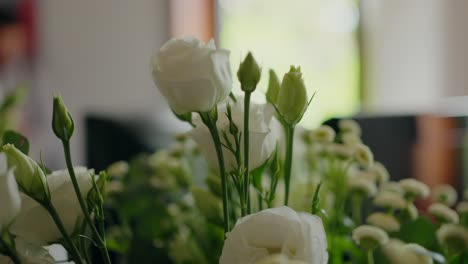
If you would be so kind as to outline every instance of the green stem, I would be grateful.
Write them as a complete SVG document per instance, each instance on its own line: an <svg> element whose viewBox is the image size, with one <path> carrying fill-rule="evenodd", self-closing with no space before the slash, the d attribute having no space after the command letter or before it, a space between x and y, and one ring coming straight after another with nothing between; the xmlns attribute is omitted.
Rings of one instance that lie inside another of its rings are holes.
<svg viewBox="0 0 468 264"><path fill-rule="evenodd" d="M70 254L75 262L78 264L84 263L82 258L77 248L71 239L64 226L57 211L51 202L48 203L50 204L46 204L42 206L48 211L55 223L63 237L64 238L67 250Z"/></svg>
<svg viewBox="0 0 468 264"><path fill-rule="evenodd" d="M223 152L218 130L215 122L211 117L209 113L200 113L203 121L209 130L213 140L218 159L218 162L221 179L222 191L222 196L224 224L224 229L225 233L229 232L230 222L229 216L228 197L228 193L227 189L228 189L226 173L225 168Z"/></svg>
<svg viewBox="0 0 468 264"><path fill-rule="evenodd" d="M107 264L111 264L110 257L104 240L103 240L95 226L87 207L83 196L80 190L74 170L71 158L70 143L69 141L62 141L64 150L66 163L75 192L81 208L84 214L86 220L90 228L93 235L98 241L99 250L105 263Z"/></svg>
<svg viewBox="0 0 468 264"><path fill-rule="evenodd" d="M0 231L0 255L3 254L9 257L14 264L21 264L21 262L17 254L17 253L14 240L11 235L7 230L3 235Z"/></svg>
<svg viewBox="0 0 468 264"><path fill-rule="evenodd" d="M241 216L244 216L251 213L250 197L249 192L250 179L249 174L249 124L250 104L251 92L245 92L244 107L244 162L244 192L245 192L244 196L244 200L247 205L247 211Z"/></svg>
<svg viewBox="0 0 468 264"><path fill-rule="evenodd" d="M373 250L372 252L372 250L368 250L367 253L367 263L370 264L374 264Z"/></svg>
<svg viewBox="0 0 468 264"><path fill-rule="evenodd" d="M285 128L286 138L286 155L284 176L285 178L285 204L287 207L289 200L290 183L292 168L293 146L294 140L294 126L285 125L284 128Z"/></svg>
<svg viewBox="0 0 468 264"><path fill-rule="evenodd" d="M362 207L361 209L362 201L361 196L359 193L355 193L352 198L353 215L353 219L356 225L360 225L362 218L361 220Z"/></svg>

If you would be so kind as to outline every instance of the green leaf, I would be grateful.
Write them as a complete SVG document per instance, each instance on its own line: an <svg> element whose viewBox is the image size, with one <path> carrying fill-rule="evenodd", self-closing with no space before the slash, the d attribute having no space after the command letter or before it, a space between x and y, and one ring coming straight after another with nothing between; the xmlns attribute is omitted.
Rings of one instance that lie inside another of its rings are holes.
<svg viewBox="0 0 468 264"><path fill-rule="evenodd" d="M430 220L424 217L421 217L413 221L405 223L401 228L399 235L402 240L408 243L416 243L426 248L431 248L433 244L437 241L435 233L435 229L434 225L430 221Z"/></svg>
<svg viewBox="0 0 468 264"><path fill-rule="evenodd" d="M30 145L28 139L23 135L17 132L11 130L7 130L3 135L3 143L1 144L11 144L13 145L24 154L28 156Z"/></svg>

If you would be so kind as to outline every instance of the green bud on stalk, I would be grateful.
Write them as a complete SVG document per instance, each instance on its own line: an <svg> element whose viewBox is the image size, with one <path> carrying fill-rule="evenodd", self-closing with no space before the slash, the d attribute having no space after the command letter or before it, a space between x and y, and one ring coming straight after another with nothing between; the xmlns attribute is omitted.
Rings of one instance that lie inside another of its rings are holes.
<svg viewBox="0 0 468 264"><path fill-rule="evenodd" d="M238 79L241 84L241 89L246 92L253 92L256 88L261 76L261 70L250 51L244 60L240 65L237 73Z"/></svg>
<svg viewBox="0 0 468 264"><path fill-rule="evenodd" d="M6 154L7 158L8 168L14 168L14 172L16 180L22 192L23 192L34 199L40 202L46 202L50 200L50 194L45 174L41 168L36 162L16 148L15 145L7 144L2 147L2 151Z"/></svg>
<svg viewBox="0 0 468 264"><path fill-rule="evenodd" d="M64 141L69 141L72 136L74 132L74 122L72 117L68 111L62 100L60 96L55 96L53 102L53 111L52 128L56 136L60 139Z"/></svg>
<svg viewBox="0 0 468 264"><path fill-rule="evenodd" d="M308 106L308 100L306 88L304 82L302 78L302 74L299 67L291 66L290 71L284 75L280 88L278 92L277 99L275 104L277 109L283 120L282 121L289 125L295 125L300 121Z"/></svg>
<svg viewBox="0 0 468 264"><path fill-rule="evenodd" d="M281 85L278 77L274 70L270 69L269 74L269 80L268 89L266 94L266 98L269 103L276 104L276 103L278 96L279 90Z"/></svg>

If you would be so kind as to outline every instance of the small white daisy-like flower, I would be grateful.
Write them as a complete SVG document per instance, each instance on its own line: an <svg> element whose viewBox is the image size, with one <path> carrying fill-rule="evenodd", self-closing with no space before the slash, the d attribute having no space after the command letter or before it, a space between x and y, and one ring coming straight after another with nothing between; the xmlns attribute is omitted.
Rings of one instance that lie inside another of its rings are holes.
<svg viewBox="0 0 468 264"><path fill-rule="evenodd" d="M402 188L406 195L416 198L424 198L428 196L430 192L429 188L427 185L420 181L413 179L404 179L399 182Z"/></svg>
<svg viewBox="0 0 468 264"><path fill-rule="evenodd" d="M353 240L362 247L367 250L372 250L381 245L383 245L388 242L389 238L386 232L381 228L369 225L361 225L353 230L352 235Z"/></svg>
<svg viewBox="0 0 468 264"><path fill-rule="evenodd" d="M341 135L341 140L343 143L344 144L348 146L355 146L359 144L362 144L362 142L361 138L357 134L350 132L346 132Z"/></svg>
<svg viewBox="0 0 468 264"><path fill-rule="evenodd" d="M398 182L391 181L389 182L385 182L380 185L380 191L385 191L394 192L403 195L403 190L401 186Z"/></svg>
<svg viewBox="0 0 468 264"><path fill-rule="evenodd" d="M436 235L438 240L441 245L450 248L451 250L459 252L468 249L468 230L463 226L456 224L444 224L437 230Z"/></svg>
<svg viewBox="0 0 468 264"><path fill-rule="evenodd" d="M464 201L461 202L457 204L459 205L456 206L456 210L459 214L463 214L468 213L468 202Z"/></svg>
<svg viewBox="0 0 468 264"><path fill-rule="evenodd" d="M351 191L355 192L359 192L363 194L367 197L370 197L375 195L377 191L377 188L374 182L365 178L357 176L353 176L348 178L348 187Z"/></svg>
<svg viewBox="0 0 468 264"><path fill-rule="evenodd" d="M392 215L380 212L376 212L368 216L366 220L368 224L379 227L388 232L396 232L400 230L400 224L398 220Z"/></svg>
<svg viewBox="0 0 468 264"><path fill-rule="evenodd" d="M410 203L405 209L408 214L408 216L411 218L409 219L416 220L419 216L419 212L416 206L412 203Z"/></svg>
<svg viewBox="0 0 468 264"><path fill-rule="evenodd" d="M353 176L363 178L367 180L371 181L375 183L377 182L377 179L376 174L369 170L358 170L352 173Z"/></svg>
<svg viewBox="0 0 468 264"><path fill-rule="evenodd" d="M375 174L377 182L381 183L388 182L390 176L388 171L382 163L378 162L374 162L374 163L370 170Z"/></svg>
<svg viewBox="0 0 468 264"><path fill-rule="evenodd" d="M434 203L429 206L428 211L431 214L444 221L444 222L453 223L458 223L459 221L459 217L456 211L453 210L447 206L443 204L439 203Z"/></svg>
<svg viewBox="0 0 468 264"><path fill-rule="evenodd" d="M359 136L361 135L361 128L359 124L354 120L348 119L343 119L338 122L338 126L341 132L346 133L346 132L350 132L355 134Z"/></svg>
<svg viewBox="0 0 468 264"><path fill-rule="evenodd" d="M343 158L349 158L353 156L354 152L354 148L340 144L334 143L330 143L324 148L326 148L326 152L331 155L336 155Z"/></svg>
<svg viewBox="0 0 468 264"><path fill-rule="evenodd" d="M377 206L387 208L400 209L404 209L406 206L406 200L399 194L394 192L386 191L380 191L376 196L373 201L373 203Z"/></svg>
<svg viewBox="0 0 468 264"><path fill-rule="evenodd" d="M119 161L110 165L107 169L107 174L111 177L120 178L127 174L129 170L129 166L127 162L123 161Z"/></svg>
<svg viewBox="0 0 468 264"><path fill-rule="evenodd" d="M404 251L404 255L407 261L406 263L411 264L432 264L433 262L433 258L431 257L432 253L425 248L417 244L411 243L403 246L402 248Z"/></svg>
<svg viewBox="0 0 468 264"><path fill-rule="evenodd" d="M436 186L432 191L432 199L436 202L442 203L448 206L453 206L456 202L458 197L457 192L453 186L446 184L441 184L443 185Z"/></svg>
<svg viewBox="0 0 468 264"><path fill-rule="evenodd" d="M354 157L356 160L362 167L367 168L373 165L373 154L368 146L361 144L360 144L355 147Z"/></svg>
<svg viewBox="0 0 468 264"><path fill-rule="evenodd" d="M318 128L309 132L309 137L311 141L316 142L326 143L333 142L335 138L335 132L332 127L325 125L323 125Z"/></svg>

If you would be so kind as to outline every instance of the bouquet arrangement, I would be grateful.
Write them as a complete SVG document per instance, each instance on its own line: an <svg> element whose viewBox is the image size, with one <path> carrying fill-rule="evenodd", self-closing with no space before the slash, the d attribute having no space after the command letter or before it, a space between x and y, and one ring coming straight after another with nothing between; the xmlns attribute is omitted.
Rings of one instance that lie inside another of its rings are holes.
<svg viewBox="0 0 468 264"><path fill-rule="evenodd" d="M110 166L106 172L96 173L83 167L74 167L70 153L70 142L74 129L74 121L59 96L54 98L53 131L63 145L67 170L51 172L44 164L27 157L29 144L26 138L13 131L5 131L0 162L0 263L56 263L46 248L52 244L62 244L68 253L68 259L78 263L111 263L114 254L126 263L220 263L225 264L318 263L465 263L468 259L468 202L461 201L453 187L445 185L430 190L425 184L414 179L392 182L385 167L374 159L371 151L361 140L361 128L352 120L341 120L336 130L324 125L312 130L305 129L298 125L312 100L307 94L300 67L292 67L281 79L270 69L265 105L250 101L263 74L250 52L240 65L237 74L243 95L235 96L231 91L233 83L229 60L229 51L216 48L213 42L205 44L194 38L172 39L164 45L152 61L152 72L156 85L167 100L176 117L194 127L188 133L177 135L175 144L152 155L140 155L129 162L121 161ZM433 201L426 212L418 210L414 202L429 197Z"/></svg>

